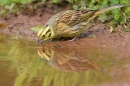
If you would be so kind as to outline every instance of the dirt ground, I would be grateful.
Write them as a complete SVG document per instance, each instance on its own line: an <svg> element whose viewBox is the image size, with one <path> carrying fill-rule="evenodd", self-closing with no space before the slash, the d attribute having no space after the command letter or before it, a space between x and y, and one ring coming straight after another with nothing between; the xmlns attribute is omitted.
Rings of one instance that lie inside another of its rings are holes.
<svg viewBox="0 0 130 86"><path fill-rule="evenodd" d="M85 37L75 40L77 41L71 42L66 41L50 42L43 45L50 46L57 46L57 44L61 47L70 47L85 48L86 46L91 44L93 46L101 48L99 49L109 48L109 49L114 51L120 54L119 60L125 59L129 59L130 57L130 32L128 32L122 31L117 28L115 29L118 30L110 34L110 28L104 24L100 23L97 23L94 25L88 30L84 33ZM37 10L33 13L32 14L28 12L22 13L20 12L16 14L11 14L5 17L0 16L0 24L4 25L2 26L0 26L0 33L8 34L9 35L13 35L14 37L23 38L24 38L37 42L37 33L33 31L30 30L30 28L38 25L44 25L49 18L56 13L60 11L70 9L70 6L65 7L67 8L62 7L58 8L57 6L54 6L54 9L52 6L50 11L48 7L46 8L41 8ZM130 69L129 67L125 72L125 73L129 73ZM126 25L128 26L128 29L130 29L130 23ZM112 85L114 86L118 86L117 83L116 85ZM120 71L122 70L117 69ZM55 8L55 12L54 10ZM120 84L119 82L118 84ZM107 84L105 85L107 86Z"/></svg>

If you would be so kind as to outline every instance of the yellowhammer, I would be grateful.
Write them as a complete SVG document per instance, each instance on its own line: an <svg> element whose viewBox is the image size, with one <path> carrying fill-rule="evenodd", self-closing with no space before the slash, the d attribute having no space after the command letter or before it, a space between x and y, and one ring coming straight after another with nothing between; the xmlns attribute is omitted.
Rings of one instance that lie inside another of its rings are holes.
<svg viewBox="0 0 130 86"><path fill-rule="evenodd" d="M115 6L111 6L103 9L95 10L86 10L88 9L82 10L69 10L60 12L51 17L49 21L44 25L38 33L38 40L39 38L38 42L41 43L43 42L41 41L46 41L51 39L63 37L75 37L82 33L89 27L86 26L88 26L90 21L92 20L97 16L103 13L113 9L119 8L125 6L123 5L113 5Z"/></svg>

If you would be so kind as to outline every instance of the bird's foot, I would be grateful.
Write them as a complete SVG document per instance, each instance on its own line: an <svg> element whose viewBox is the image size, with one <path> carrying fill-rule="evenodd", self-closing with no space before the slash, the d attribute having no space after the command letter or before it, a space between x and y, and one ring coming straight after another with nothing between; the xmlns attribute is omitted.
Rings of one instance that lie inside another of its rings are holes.
<svg viewBox="0 0 130 86"><path fill-rule="evenodd" d="M79 35L70 40L68 40L68 42L72 42L76 41L76 40L79 36Z"/></svg>

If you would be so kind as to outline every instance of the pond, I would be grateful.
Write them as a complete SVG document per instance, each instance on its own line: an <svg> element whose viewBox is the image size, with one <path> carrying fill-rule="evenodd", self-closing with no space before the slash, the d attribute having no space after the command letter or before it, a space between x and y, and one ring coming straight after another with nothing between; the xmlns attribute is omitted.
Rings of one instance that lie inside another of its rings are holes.
<svg viewBox="0 0 130 86"><path fill-rule="evenodd" d="M17 39L17 37L13 37L7 36L1 34L0 37L0 86L121 86L125 85L128 86L128 85L130 78L129 68L130 66L130 60L128 59L119 60L119 54L112 51L108 49L99 49L98 47L90 46L83 48L78 48L73 46L71 47L63 47L60 45L56 45L58 44L56 43L60 44L60 42L55 42L56 44L55 46L46 46L46 44L39 46L34 42L26 40L27 39Z"/></svg>

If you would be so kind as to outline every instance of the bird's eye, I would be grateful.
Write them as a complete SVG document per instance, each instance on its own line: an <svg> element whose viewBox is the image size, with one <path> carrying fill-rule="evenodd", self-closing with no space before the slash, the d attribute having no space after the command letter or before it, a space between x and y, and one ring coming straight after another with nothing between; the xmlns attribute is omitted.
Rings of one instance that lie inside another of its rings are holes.
<svg viewBox="0 0 130 86"><path fill-rule="evenodd" d="M45 38L45 35L43 35L42 38Z"/></svg>
<svg viewBox="0 0 130 86"><path fill-rule="evenodd" d="M52 36L51 35L51 33L49 33L48 37Z"/></svg>

